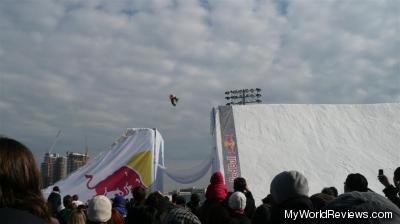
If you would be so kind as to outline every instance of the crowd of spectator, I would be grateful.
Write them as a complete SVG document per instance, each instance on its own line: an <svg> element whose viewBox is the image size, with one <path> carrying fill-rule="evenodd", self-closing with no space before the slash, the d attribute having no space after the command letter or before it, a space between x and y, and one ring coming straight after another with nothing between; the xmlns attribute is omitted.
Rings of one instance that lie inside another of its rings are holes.
<svg viewBox="0 0 400 224"><path fill-rule="evenodd" d="M205 196L205 201L201 201L199 195L193 194L188 202L179 194L173 195L171 199L160 192L147 192L143 187L137 187L131 190L132 200L116 195L110 199L103 195L95 196L87 202L80 201L78 195L62 195L60 188L56 186L45 201L41 191L41 177L32 153L27 147L15 140L0 136L0 223L20 223L37 224L41 223L62 224L91 224L95 223L118 224L223 224L248 224L315 223L319 224L342 223L379 224L379 223L400 224L400 166L395 170L392 185L387 176L380 174L376 179L382 183L385 197L368 189L368 181L361 173L350 173L344 180L344 194L338 194L338 190L334 187L327 187L311 195L309 191L308 180L303 174L297 171L284 171L276 175L270 183L270 194L263 199L261 205L257 207L251 191L244 177L239 177L234 180L233 192L229 192L224 182L224 178L222 172L217 172L212 175ZM348 216L325 218L288 217L289 213L293 214L298 211L321 212L326 211L343 212L347 214L361 212L369 215L360 218ZM389 212L391 217L371 217L372 212Z"/></svg>

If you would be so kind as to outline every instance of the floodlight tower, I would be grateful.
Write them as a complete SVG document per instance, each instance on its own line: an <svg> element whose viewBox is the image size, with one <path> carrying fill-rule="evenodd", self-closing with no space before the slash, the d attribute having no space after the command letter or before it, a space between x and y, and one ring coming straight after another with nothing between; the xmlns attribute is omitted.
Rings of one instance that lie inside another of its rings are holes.
<svg viewBox="0 0 400 224"><path fill-rule="evenodd" d="M262 95L261 94L261 89L259 88L253 88L251 89L246 89L230 90L225 92L226 97L224 98L229 102L225 105L243 105L251 103L259 103L263 102L260 99Z"/></svg>

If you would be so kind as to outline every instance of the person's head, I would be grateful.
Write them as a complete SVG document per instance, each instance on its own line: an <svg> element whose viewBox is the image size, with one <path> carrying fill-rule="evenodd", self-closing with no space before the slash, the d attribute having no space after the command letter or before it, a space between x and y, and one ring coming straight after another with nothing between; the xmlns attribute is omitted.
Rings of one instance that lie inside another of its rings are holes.
<svg viewBox="0 0 400 224"><path fill-rule="evenodd" d="M366 178L362 175L358 173L353 173L348 175L344 184L344 192L353 192L351 191L367 192L368 190L368 182Z"/></svg>
<svg viewBox="0 0 400 224"><path fill-rule="evenodd" d="M338 196L338 192L336 188L334 187L325 187L327 188L323 188L321 192L322 193L333 196L333 197L337 197Z"/></svg>
<svg viewBox="0 0 400 224"><path fill-rule="evenodd" d="M192 192L191 197L190 199L192 203L197 205L198 204L200 203L200 198L199 194L195 193L193 193Z"/></svg>
<svg viewBox="0 0 400 224"><path fill-rule="evenodd" d="M60 190L58 186L54 186L53 189L54 192L56 192L60 193Z"/></svg>
<svg viewBox="0 0 400 224"><path fill-rule="evenodd" d="M311 200L314 207L314 209L318 210L323 208L326 205L335 199L335 197L331 195L323 193L318 193L311 196L310 199Z"/></svg>
<svg viewBox="0 0 400 224"><path fill-rule="evenodd" d="M241 177L239 177L234 179L234 187L233 185L234 191L238 191L243 192L246 190L247 186L247 184L245 178Z"/></svg>
<svg viewBox="0 0 400 224"><path fill-rule="evenodd" d="M86 216L84 212L80 209L76 209L78 210L74 210L71 215L70 220L69 218L68 224L86 224Z"/></svg>
<svg viewBox="0 0 400 224"><path fill-rule="evenodd" d="M149 194L145 202L145 204L151 207L155 208L161 213L167 210L170 203L160 192L153 192Z"/></svg>
<svg viewBox="0 0 400 224"><path fill-rule="evenodd" d="M175 202L176 205L185 206L186 202L186 200L183 196L179 195L176 197L176 204Z"/></svg>
<svg viewBox="0 0 400 224"><path fill-rule="evenodd" d="M224 179L223 174L219 171L215 172L211 177L210 182L212 184L224 184Z"/></svg>
<svg viewBox="0 0 400 224"><path fill-rule="evenodd" d="M68 195L67 195L63 197L63 203L64 207L68 209L72 209L74 207L73 204L72 196Z"/></svg>
<svg viewBox="0 0 400 224"><path fill-rule="evenodd" d="M271 183L270 188L270 192L272 196L273 201L277 204L281 204L290 199L299 197L304 196L308 196L309 189L308 182L304 175L297 171L285 171L275 176Z"/></svg>
<svg viewBox="0 0 400 224"><path fill-rule="evenodd" d="M232 210L236 212L243 213L246 206L246 196L241 192L240 191L236 191L229 197L229 201L228 202L229 206Z"/></svg>
<svg viewBox="0 0 400 224"><path fill-rule="evenodd" d="M87 219L92 222L99 223L104 223L110 220L112 215L112 206L111 202L106 196L102 195L98 195L96 196L90 200L87 211Z"/></svg>
<svg viewBox="0 0 400 224"><path fill-rule="evenodd" d="M49 220L50 216L46 202L43 197L41 190L42 186L40 173L36 164L37 164L31 151L23 144L15 140L5 137L0 137L0 208L8 207L27 211L41 218Z"/></svg>
<svg viewBox="0 0 400 224"><path fill-rule="evenodd" d="M74 201L78 201L79 199L78 195L76 194L72 196L72 200Z"/></svg>
<svg viewBox="0 0 400 224"><path fill-rule="evenodd" d="M399 167L394 171L394 175L393 180L395 185L399 190L400 188L400 167Z"/></svg>
<svg viewBox="0 0 400 224"><path fill-rule="evenodd" d="M143 202L145 200L146 196L146 191L143 187L137 186L139 187L135 187L132 192L132 195L135 200L135 201L139 202Z"/></svg>

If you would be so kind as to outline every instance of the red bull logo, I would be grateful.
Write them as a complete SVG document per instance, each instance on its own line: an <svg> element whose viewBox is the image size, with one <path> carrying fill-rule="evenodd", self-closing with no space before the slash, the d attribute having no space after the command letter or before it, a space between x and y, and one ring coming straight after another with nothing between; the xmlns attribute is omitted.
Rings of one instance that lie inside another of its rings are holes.
<svg viewBox="0 0 400 224"><path fill-rule="evenodd" d="M119 195L125 196L129 194L131 189L138 187L142 187L146 188L151 185L152 181L152 155L151 151L142 151L131 158L126 166L121 167L105 178L97 183L96 185L90 187L90 183L93 179L93 175L84 175L88 180L86 185L88 189L94 189L97 195L105 195L109 192L118 192Z"/></svg>
<svg viewBox="0 0 400 224"><path fill-rule="evenodd" d="M229 150L233 151L235 146L235 143L233 135L226 135L224 143L224 147L228 150Z"/></svg>
<svg viewBox="0 0 400 224"><path fill-rule="evenodd" d="M128 195L131 189L137 187L141 187L148 188L144 184L141 177L136 171L131 168L127 166L123 166L117 170L109 176L99 182L94 186L89 186L90 182L92 181L93 177L92 175L85 175L86 178L89 179L86 185L88 189L95 189L97 195L105 195L109 192L113 191L117 191L120 195L124 196Z"/></svg>

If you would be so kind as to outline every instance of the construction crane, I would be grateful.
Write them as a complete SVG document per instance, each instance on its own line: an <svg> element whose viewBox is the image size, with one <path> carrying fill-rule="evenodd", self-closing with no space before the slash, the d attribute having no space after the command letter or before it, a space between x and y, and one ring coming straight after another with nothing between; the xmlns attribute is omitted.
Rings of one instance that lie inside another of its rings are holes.
<svg viewBox="0 0 400 224"><path fill-rule="evenodd" d="M57 134L53 142L53 143L49 149L48 153L50 154L54 148L61 134L61 130L60 129L57 133Z"/></svg>

